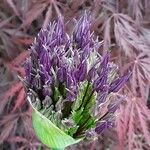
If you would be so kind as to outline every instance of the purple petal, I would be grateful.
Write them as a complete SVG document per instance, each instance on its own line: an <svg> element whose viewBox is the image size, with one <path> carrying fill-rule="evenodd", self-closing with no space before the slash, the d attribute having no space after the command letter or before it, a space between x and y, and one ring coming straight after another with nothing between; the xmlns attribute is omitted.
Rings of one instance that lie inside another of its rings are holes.
<svg viewBox="0 0 150 150"><path fill-rule="evenodd" d="M98 123L95 129L95 131L97 134L101 134L103 132L107 129L112 127L113 126L113 122L109 120L108 120Z"/></svg>
<svg viewBox="0 0 150 150"><path fill-rule="evenodd" d="M115 80L110 84L109 93L112 92L118 92L123 86L127 81L129 78L131 74L131 73L128 74L119 78Z"/></svg>
<svg viewBox="0 0 150 150"><path fill-rule="evenodd" d="M100 77L101 74L108 73L108 67L109 57L110 57L108 53L102 58L102 59L99 69L98 68L97 72Z"/></svg>
<svg viewBox="0 0 150 150"><path fill-rule="evenodd" d="M74 101L76 99L77 93L77 87L73 87L75 88L71 88L67 89L67 95L66 93L67 100L72 101Z"/></svg>
<svg viewBox="0 0 150 150"><path fill-rule="evenodd" d="M119 107L121 103L125 100L125 97L121 96L122 97L118 97L120 98L118 99L114 102L110 103L107 108L108 108L108 112L112 113L116 113L115 112Z"/></svg>
<svg viewBox="0 0 150 150"><path fill-rule="evenodd" d="M90 81L96 76L96 69L97 68L93 67L89 70L87 77L87 80Z"/></svg>
<svg viewBox="0 0 150 150"><path fill-rule="evenodd" d="M89 49L88 47L94 44L93 43L91 36L92 36L90 32L90 28L91 24L89 20L90 20L88 14L85 13L83 17L79 20L77 25L73 33L73 39L75 42L77 46L77 49L81 49L82 51L84 48L85 53L84 51L84 56L87 52L87 54L89 53ZM88 46L85 50L84 47L85 47ZM83 60L83 55L82 58Z"/></svg>
<svg viewBox="0 0 150 150"><path fill-rule="evenodd" d="M59 68L57 72L57 77L60 82L65 82L67 77L67 69L64 67L60 68Z"/></svg>
<svg viewBox="0 0 150 150"><path fill-rule="evenodd" d="M76 72L75 71L75 76L78 81L82 81L86 78L87 72L87 65L86 61L83 61L79 66Z"/></svg>
<svg viewBox="0 0 150 150"><path fill-rule="evenodd" d="M73 78L72 78L71 74L67 73L66 80L66 87L67 87L71 86L73 82Z"/></svg>
<svg viewBox="0 0 150 150"><path fill-rule="evenodd" d="M99 105L105 102L108 95L108 91L104 92L103 92L99 94L98 94L97 98L98 104Z"/></svg>
<svg viewBox="0 0 150 150"><path fill-rule="evenodd" d="M103 87L106 87L107 81L107 76L108 75L104 74L102 75L95 80L93 84L94 91L95 89L97 92L102 91L104 91L105 88Z"/></svg>

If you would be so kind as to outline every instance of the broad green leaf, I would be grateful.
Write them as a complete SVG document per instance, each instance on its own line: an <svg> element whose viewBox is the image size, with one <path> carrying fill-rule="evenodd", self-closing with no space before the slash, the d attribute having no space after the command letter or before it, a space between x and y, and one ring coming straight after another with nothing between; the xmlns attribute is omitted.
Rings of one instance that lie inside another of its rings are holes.
<svg viewBox="0 0 150 150"><path fill-rule="evenodd" d="M65 133L61 130L48 119L43 115L40 113L34 108L33 107L32 120L33 126L36 134L39 139L40 139L42 143L49 147L53 149L62 149L70 145L80 142L82 139L75 140L70 136Z"/></svg>

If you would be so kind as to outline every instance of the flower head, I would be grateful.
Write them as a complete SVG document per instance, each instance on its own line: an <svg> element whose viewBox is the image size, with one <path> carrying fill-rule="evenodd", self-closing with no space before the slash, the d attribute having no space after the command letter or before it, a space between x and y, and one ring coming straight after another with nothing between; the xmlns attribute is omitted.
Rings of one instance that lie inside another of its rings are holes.
<svg viewBox="0 0 150 150"><path fill-rule="evenodd" d="M28 91L27 92L30 98L32 105L42 114L54 123L59 129L76 139L86 137L92 130L92 133L99 134L105 129L112 126L114 113L119 106L121 100L111 101L111 97L114 93L118 92L128 79L129 75L124 76L120 78L114 79L117 75L116 65L109 62L109 52L103 57L98 53L98 49L102 43L97 40L99 39L94 39L93 35L90 31L90 20L86 12L85 15L79 20L74 29L72 34L68 35L65 31L65 27L62 16L56 22L49 24L46 29L41 29L30 50L31 52L30 58L26 62L25 68L26 72L26 78L25 78ZM105 111L102 112L101 106L106 107Z"/></svg>

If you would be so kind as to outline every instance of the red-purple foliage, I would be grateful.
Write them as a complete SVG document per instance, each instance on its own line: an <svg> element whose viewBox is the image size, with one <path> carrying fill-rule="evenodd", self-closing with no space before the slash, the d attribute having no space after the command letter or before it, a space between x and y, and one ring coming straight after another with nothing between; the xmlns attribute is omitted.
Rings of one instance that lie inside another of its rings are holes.
<svg viewBox="0 0 150 150"><path fill-rule="evenodd" d="M150 115L149 117L150 112L146 106L144 101L141 98L135 97L130 93L131 94L128 94L127 100L128 102L117 111L120 113L116 122L117 127L117 131L119 140L119 149L125 149L125 148L129 150L138 149L148 149L150 148L150 144L149 139L150 139L149 128L149 124L148 120L150 120ZM126 144L126 148L125 146Z"/></svg>
<svg viewBox="0 0 150 150"><path fill-rule="evenodd" d="M105 138L100 138L92 143L82 143L76 146L73 146L72 149L90 149L89 146L91 145L91 150L97 149L98 150L108 148L112 150L128 150L137 149L150 150L150 131L149 127L150 123L150 112L147 106L146 107L150 85L150 8L150 0L100 0L74 0L70 1L64 0L1 0L0 5L0 83L0 149L4 150L8 149L12 150L39 149L44 146L35 138L31 123L31 110L27 103L24 89L22 84L16 75L24 76L23 61L28 57L29 53L26 51L41 27L46 27L47 24L61 14L68 25L66 31L71 32L74 17L78 18L85 10L91 11L92 19L92 28L99 37L100 40L104 40L100 53L111 48L112 60L119 65L119 73L122 74L128 70L132 70L132 75L126 86L121 92L126 95L126 102L120 108L117 114L116 126L116 130L105 134ZM118 133L118 140L116 137Z"/></svg>

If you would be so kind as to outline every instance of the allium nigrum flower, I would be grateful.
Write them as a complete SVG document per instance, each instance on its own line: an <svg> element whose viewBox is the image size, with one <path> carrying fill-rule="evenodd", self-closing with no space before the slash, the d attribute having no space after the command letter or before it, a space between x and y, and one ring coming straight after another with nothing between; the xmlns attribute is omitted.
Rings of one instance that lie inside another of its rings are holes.
<svg viewBox="0 0 150 150"><path fill-rule="evenodd" d="M117 66L109 61L110 54L106 53L103 57L98 53L98 50L101 45L101 42L94 38L93 33L90 32L91 23L90 17L85 13L83 17L78 21L71 35L68 35L65 31L65 25L61 16L58 21L49 24L46 29L41 29L30 49L31 53L25 64L26 77L25 78L25 83L27 90L28 98L36 111L49 120L64 133L75 139L92 138L88 135L96 136L112 126L114 119L114 114L123 99L122 97L116 96L114 101L114 93L118 92L129 78L129 74L118 78L117 70Z"/></svg>

